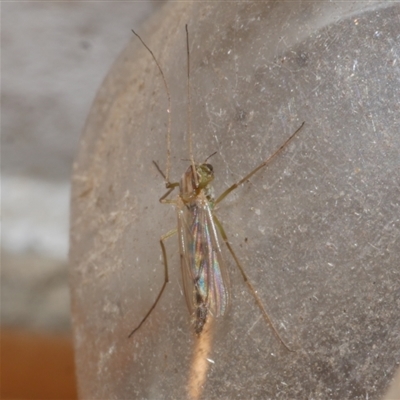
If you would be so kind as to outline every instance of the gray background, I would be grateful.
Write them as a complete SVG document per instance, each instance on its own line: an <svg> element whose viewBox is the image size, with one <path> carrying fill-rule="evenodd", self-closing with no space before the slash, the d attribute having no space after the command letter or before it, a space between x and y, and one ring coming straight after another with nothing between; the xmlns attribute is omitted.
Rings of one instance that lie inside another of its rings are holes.
<svg viewBox="0 0 400 400"><path fill-rule="evenodd" d="M85 397L108 398L186 398L196 360L209 358L202 398L378 399L383 395L399 363L400 249L400 216L399 57L399 7L386 2L264 2L176 2L168 4L140 33L160 61L171 90L172 106L172 180L177 181L188 164L186 113L186 54L184 24L188 22L190 33L194 156L198 163L217 150L211 161L216 174L213 186L218 194L261 162L287 139L303 120L306 127L275 161L231 194L215 211L223 224L236 253L281 335L297 352L287 353L263 320L229 253L225 259L232 283L232 303L230 311L216 322L209 353L196 351L208 336L195 337L182 293L177 237L170 238L166 244L171 278L163 297L141 329L129 340L127 336L153 304L163 280L163 266L158 238L177 224L174 210L158 202L166 187L151 161L156 160L165 169L166 95L160 75L148 52L133 38L108 75L90 113L73 172L71 266L72 312L80 393Z"/></svg>
<svg viewBox="0 0 400 400"><path fill-rule="evenodd" d="M1 139L2 207L1 320L4 326L59 330L68 329L70 324L67 267L71 165L76 153L79 138L93 99L110 66L131 38L131 29L139 27L144 19L158 7L161 3L141 2L29 2L2 2L1 7Z"/></svg>

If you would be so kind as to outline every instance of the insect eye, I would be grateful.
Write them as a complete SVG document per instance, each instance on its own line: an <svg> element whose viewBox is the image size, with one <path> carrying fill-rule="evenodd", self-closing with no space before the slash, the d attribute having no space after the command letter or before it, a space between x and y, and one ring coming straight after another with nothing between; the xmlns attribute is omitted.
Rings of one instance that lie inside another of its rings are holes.
<svg viewBox="0 0 400 400"><path fill-rule="evenodd" d="M205 164L205 166L210 170L208 171L213 172L213 166L210 164Z"/></svg>

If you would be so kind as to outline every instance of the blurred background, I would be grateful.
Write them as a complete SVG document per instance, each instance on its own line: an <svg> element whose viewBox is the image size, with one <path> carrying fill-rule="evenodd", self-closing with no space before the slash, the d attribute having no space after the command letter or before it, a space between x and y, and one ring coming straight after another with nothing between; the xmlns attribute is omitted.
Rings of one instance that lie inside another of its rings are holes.
<svg viewBox="0 0 400 400"><path fill-rule="evenodd" d="M1 119L2 217L1 270L1 399L76 399L72 344L70 333L68 273L68 245L70 180L71 168L85 120L97 91L113 62L131 38L131 28L138 29L147 16L161 6L162 2L84 2L67 1L63 2L7 2L1 4L1 59L2 85L1 96L2 110Z"/></svg>

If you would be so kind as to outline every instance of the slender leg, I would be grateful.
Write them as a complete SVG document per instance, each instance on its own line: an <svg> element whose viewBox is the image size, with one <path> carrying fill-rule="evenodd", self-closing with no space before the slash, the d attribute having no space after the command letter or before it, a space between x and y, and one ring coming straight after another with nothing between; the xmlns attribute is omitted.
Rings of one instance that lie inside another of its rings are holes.
<svg viewBox="0 0 400 400"><path fill-rule="evenodd" d="M174 199L166 199L174 190L175 188L179 186L179 183L171 183L168 191L159 199L160 203L167 204L176 204L176 200Z"/></svg>
<svg viewBox="0 0 400 400"><path fill-rule="evenodd" d="M166 188L168 189L166 193L159 199L160 202L164 204L171 204L175 203L175 200L166 199L173 190L177 187L179 187L179 182L172 182L172 183L168 181L166 176L155 161L153 161L153 163L160 174L161 174L165 181Z"/></svg>
<svg viewBox="0 0 400 400"><path fill-rule="evenodd" d="M164 235L160 238L160 244L162 251L164 266L164 282L158 295L155 301L147 313L137 327L129 334L128 338L129 338L137 331L138 331L147 319L153 310L154 310L158 303L163 293L167 283L169 282L168 266L167 259L166 249L165 248L164 241L168 238L172 236L177 233L177 229L173 229Z"/></svg>
<svg viewBox="0 0 400 400"><path fill-rule="evenodd" d="M215 222L222 237L231 254L234 259L237 266L240 271L245 283L246 283L255 299L257 304L261 311L265 320L270 326L276 336L282 344L289 352L295 352L289 348L280 335L278 331L275 327L264 306L256 291L250 281L249 281L247 276L230 243L229 242L223 226L215 215L213 215L214 222Z"/></svg>
<svg viewBox="0 0 400 400"><path fill-rule="evenodd" d="M301 129L305 125L304 121L300 126L282 145L266 160L244 177L240 180L232 185L227 189L215 200L215 204L217 204L223 200L226 196L246 181L257 172L261 169L266 166L283 150L296 135Z"/></svg>

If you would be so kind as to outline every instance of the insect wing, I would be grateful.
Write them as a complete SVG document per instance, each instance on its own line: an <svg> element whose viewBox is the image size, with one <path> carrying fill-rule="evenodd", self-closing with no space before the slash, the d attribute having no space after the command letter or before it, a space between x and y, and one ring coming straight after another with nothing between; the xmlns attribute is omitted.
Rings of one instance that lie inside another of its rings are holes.
<svg viewBox="0 0 400 400"><path fill-rule="evenodd" d="M215 317L224 315L229 306L230 300L230 286L228 272L222 256L220 242L208 200L204 198L198 198L188 207L183 204L178 209L178 230L180 246L181 263L184 291L189 310L192 315L199 304L199 300L206 305L209 312Z"/></svg>

